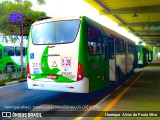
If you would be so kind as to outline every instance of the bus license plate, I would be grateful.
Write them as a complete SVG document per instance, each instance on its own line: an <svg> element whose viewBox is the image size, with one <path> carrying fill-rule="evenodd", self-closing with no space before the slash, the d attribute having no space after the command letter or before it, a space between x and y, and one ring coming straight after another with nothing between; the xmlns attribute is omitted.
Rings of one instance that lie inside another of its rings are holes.
<svg viewBox="0 0 160 120"><path fill-rule="evenodd" d="M47 78L50 79L56 79L57 77L57 75L48 75Z"/></svg>

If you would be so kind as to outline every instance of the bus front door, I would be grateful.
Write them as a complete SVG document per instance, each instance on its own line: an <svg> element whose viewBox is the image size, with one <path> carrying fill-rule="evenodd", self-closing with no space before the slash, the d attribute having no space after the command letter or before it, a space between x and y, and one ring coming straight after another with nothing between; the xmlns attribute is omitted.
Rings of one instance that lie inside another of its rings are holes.
<svg viewBox="0 0 160 120"><path fill-rule="evenodd" d="M94 91L102 89L107 86L109 78L109 74L108 70L109 64L108 57L106 56L108 52L107 45L107 41L105 36L103 39L102 37L102 42L100 43L96 43L95 46L93 42L93 49L95 49L95 51L94 52L89 54L89 73L90 85L89 89L90 91Z"/></svg>

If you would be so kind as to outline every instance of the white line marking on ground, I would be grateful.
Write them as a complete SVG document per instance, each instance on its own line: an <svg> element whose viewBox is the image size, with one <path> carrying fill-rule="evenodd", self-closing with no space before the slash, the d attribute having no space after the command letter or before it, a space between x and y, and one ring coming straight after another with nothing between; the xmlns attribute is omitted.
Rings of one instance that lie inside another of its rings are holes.
<svg viewBox="0 0 160 120"><path fill-rule="evenodd" d="M17 85L24 83L25 82L19 82L21 83L16 83L9 85L1 86L0 88L4 88Z"/></svg>

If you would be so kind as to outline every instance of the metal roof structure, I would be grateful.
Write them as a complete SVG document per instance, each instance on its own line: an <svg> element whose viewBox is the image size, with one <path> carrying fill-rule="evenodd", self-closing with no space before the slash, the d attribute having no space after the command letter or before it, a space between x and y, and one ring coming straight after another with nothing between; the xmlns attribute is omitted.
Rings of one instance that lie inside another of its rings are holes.
<svg viewBox="0 0 160 120"><path fill-rule="evenodd" d="M124 28L148 44L155 47L160 47L160 1L158 0L83 0L86 2L96 9L98 10L100 15L104 15L108 17L114 21L120 26Z"/></svg>

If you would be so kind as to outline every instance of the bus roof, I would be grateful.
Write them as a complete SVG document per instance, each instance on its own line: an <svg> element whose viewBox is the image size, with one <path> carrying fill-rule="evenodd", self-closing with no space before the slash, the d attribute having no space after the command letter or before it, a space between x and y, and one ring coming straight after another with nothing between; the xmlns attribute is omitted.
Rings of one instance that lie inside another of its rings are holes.
<svg viewBox="0 0 160 120"><path fill-rule="evenodd" d="M77 19L81 19L81 16L77 17L75 16L70 16L68 17L54 18L45 19L38 21L37 21L31 25L33 25L43 23L53 21L67 20Z"/></svg>
<svg viewBox="0 0 160 120"><path fill-rule="evenodd" d="M84 17L97 23L99 24L101 24L91 19L86 16L71 16L67 17L55 18L49 18L38 21L37 21L31 25L34 25L47 22L55 21L66 20L81 19L83 17ZM102 25L100 25L104 27L102 28L109 33L107 33L105 34L116 36L114 37L118 37L124 40L125 41L129 41L134 44L136 43L132 40L118 33L117 32L110 29L106 26Z"/></svg>

